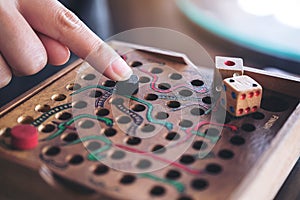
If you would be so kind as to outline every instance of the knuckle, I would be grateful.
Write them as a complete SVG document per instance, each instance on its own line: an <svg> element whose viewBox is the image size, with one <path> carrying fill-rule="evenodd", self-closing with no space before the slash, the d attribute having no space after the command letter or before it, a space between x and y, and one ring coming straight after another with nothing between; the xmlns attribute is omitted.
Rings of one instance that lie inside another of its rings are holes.
<svg viewBox="0 0 300 200"><path fill-rule="evenodd" d="M66 31L80 29L81 25L81 22L79 18L72 12L66 8L62 7L59 7L57 10L56 14L55 12L55 21L56 25L59 29L62 33L62 31Z"/></svg>

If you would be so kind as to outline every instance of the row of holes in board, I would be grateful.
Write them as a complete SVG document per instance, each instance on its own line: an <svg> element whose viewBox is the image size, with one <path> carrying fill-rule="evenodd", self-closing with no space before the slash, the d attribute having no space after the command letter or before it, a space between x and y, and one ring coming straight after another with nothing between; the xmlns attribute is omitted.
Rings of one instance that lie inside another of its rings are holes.
<svg viewBox="0 0 300 200"><path fill-rule="evenodd" d="M96 176L104 176L108 175L111 169L107 166L102 164L96 164L98 165L93 165L90 169L92 173ZM190 187L196 190L204 190L209 186L209 182L205 179L199 178L195 178L190 182ZM130 174L126 173L120 178L118 182L122 185L127 185L134 184L138 177L134 174ZM174 169L170 169L163 175L167 179L173 181L181 179L183 175L179 170ZM208 173L214 175L218 174L222 172L222 167L218 164L214 163L210 163L206 165L205 170ZM67 162L71 165L79 165L84 162L84 158L80 155L75 155L67 157ZM164 195L166 191L165 187L161 185L155 185L149 192L151 195L158 196ZM223 159L230 159L233 155L232 151L224 149L218 152L219 157ZM136 167L142 169L148 168L151 164L150 160L141 160L136 163ZM47 148L48 154L58 154L61 150L57 147L52 147L48 149ZM192 159L187 155L183 155L180 160L182 161ZM187 199L182 197L177 199ZM193 199L190 196L189 199ZM186 197L188 196L183 196Z"/></svg>
<svg viewBox="0 0 300 200"><path fill-rule="evenodd" d="M79 127L83 129L89 129L95 126L95 122L91 120L87 119L88 120L83 120L78 123ZM46 133L50 133L56 130L56 126L53 124L46 124L44 125L40 125L39 130L40 131ZM156 129L155 125L149 124L143 124L145 125L139 127L142 132L147 133L152 132ZM252 132L256 130L256 128L253 124L247 123L243 124L242 123L241 130L247 132ZM183 119L177 124L181 127L184 128L188 128L193 126L193 122L189 120ZM117 130L113 128L107 128L102 132L108 137L112 137L117 134ZM117 122L120 124L126 124L130 122L131 122L131 118L127 116L121 116L117 118ZM211 129L207 129L206 133L210 136L215 137L219 135L219 131L217 129L209 128ZM265 116L261 113L255 113L252 115L254 119L262 119L261 117ZM70 116L72 115L66 112L65 112L60 115L61 116ZM159 115L163 115L159 117L167 116L166 115L168 113L158 113Z"/></svg>
<svg viewBox="0 0 300 200"><path fill-rule="evenodd" d="M172 80L180 80L184 77L180 74L175 72L172 73L168 74L168 78ZM160 74L164 72L164 69L159 67L154 67L150 69L149 68L149 72L153 74ZM88 81L93 80L97 78L96 75L92 74L86 74L81 76L82 79ZM202 81L194 80L196 81L191 81L191 84L195 86L202 86L204 83ZM140 62L133 62L133 64L131 66L137 67L142 66L142 63ZM145 78L148 78L143 80L148 80L145 82L149 82L151 80L147 77Z"/></svg>
<svg viewBox="0 0 300 200"><path fill-rule="evenodd" d="M69 164L74 165L79 165L83 163L84 161L84 157L78 154L74 155L70 155L66 157L66 160ZM218 174L222 172L222 166L218 164L214 163L210 163L205 166L205 171L211 174ZM51 157L57 156L61 151L60 147L54 146L50 146L52 147L44 147L43 152L46 156ZM180 164L189 165L195 162L196 160L195 156L188 154L183 154L179 159ZM234 153L230 150L226 149L221 149L217 154L218 157L225 160L231 159L234 157ZM135 167L139 169L145 169L150 168L152 164L150 160L146 159L141 159L136 162ZM110 156L111 158L115 160L119 160L123 159L126 155L125 151L115 150ZM181 174L178 170L177 173L168 173L166 174L166 178L172 179L174 180L180 178ZM100 145L97 143L92 142L87 145L87 146L91 151L94 150L98 149ZM92 171L96 175L102 175L106 173L109 169L107 167L104 173L103 172L103 171L98 168L97 168ZM204 143L200 144L204 145Z"/></svg>
<svg viewBox="0 0 300 200"><path fill-rule="evenodd" d="M184 154L179 158L179 162L185 165L189 165L192 164L197 161L197 156L190 154ZM61 151L60 147L56 146L53 146L49 147L45 147L43 150L44 155L50 157L58 156ZM217 154L219 158L226 160L232 159L234 157L234 153L230 150L226 149L222 149ZM197 153L199 150L203 151L208 147L207 143L201 140L198 140L193 143L193 148ZM116 160L121 160L125 158L126 156L126 152L121 150L115 150L110 156L111 159ZM75 157L73 156L68 156L67 159L69 163L74 165L81 164L84 160L83 156L76 155ZM91 152L98 150L102 146L100 142L92 141L86 144L86 146L87 150ZM137 169L145 169L149 168L152 164L149 160L143 159L142 158L143 162L136 165ZM165 153L163 152L167 150L161 145L156 145L152 148L151 152L155 154L160 154ZM212 152L206 156L215 156ZM215 170L214 173L218 173L222 170ZM214 172L210 170L208 170L212 173ZM74 159L77 158L79 159Z"/></svg>

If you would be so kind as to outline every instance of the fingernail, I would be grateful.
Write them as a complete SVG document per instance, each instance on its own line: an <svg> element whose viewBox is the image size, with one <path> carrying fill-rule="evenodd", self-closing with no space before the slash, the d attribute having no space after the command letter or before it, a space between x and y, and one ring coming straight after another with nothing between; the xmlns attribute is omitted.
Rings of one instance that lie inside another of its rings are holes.
<svg viewBox="0 0 300 200"><path fill-rule="evenodd" d="M114 61L111 65L111 68L115 76L115 79L118 81L126 80L130 78L130 77L133 73L132 69L131 69L123 59L119 58L118 59Z"/></svg>

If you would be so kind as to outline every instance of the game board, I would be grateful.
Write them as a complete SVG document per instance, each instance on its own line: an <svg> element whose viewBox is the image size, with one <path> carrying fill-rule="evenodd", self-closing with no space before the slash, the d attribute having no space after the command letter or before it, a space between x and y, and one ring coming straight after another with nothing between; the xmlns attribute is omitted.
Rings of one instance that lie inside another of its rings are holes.
<svg viewBox="0 0 300 200"><path fill-rule="evenodd" d="M290 171L300 154L300 117L299 98L300 84L297 78L277 76L260 70L244 67L244 73L259 82L264 88L262 104L256 113L238 118L226 113L214 99L216 90L212 86L213 76L206 67L195 67L183 54L115 41L110 44L133 69L139 80L139 91L133 95L120 95L115 92L117 83L97 74L86 62L79 60L5 107L1 109L0 130L0 156L21 165L38 171L42 168L48 171L55 179L74 183L98 192L112 199L168 199L186 200L209 199L265 199L273 198ZM15 150L11 144L11 128L19 124L31 124L39 130L39 145L31 150Z"/></svg>

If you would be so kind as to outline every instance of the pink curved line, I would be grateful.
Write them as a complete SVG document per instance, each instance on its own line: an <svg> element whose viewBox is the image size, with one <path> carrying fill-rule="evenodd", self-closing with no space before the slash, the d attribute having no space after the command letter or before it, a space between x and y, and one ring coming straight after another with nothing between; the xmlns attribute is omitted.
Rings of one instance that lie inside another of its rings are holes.
<svg viewBox="0 0 300 200"><path fill-rule="evenodd" d="M228 124L224 124L212 122L207 121L203 121L201 122L200 122L194 127L189 128L184 131L187 133L187 134L184 139L177 143L176 144L176 145L180 145L186 142L187 141L193 136L192 131L196 131L200 128L205 125L209 125L207 124L218 126L230 128L232 131L236 131L239 129L236 126Z"/></svg>

